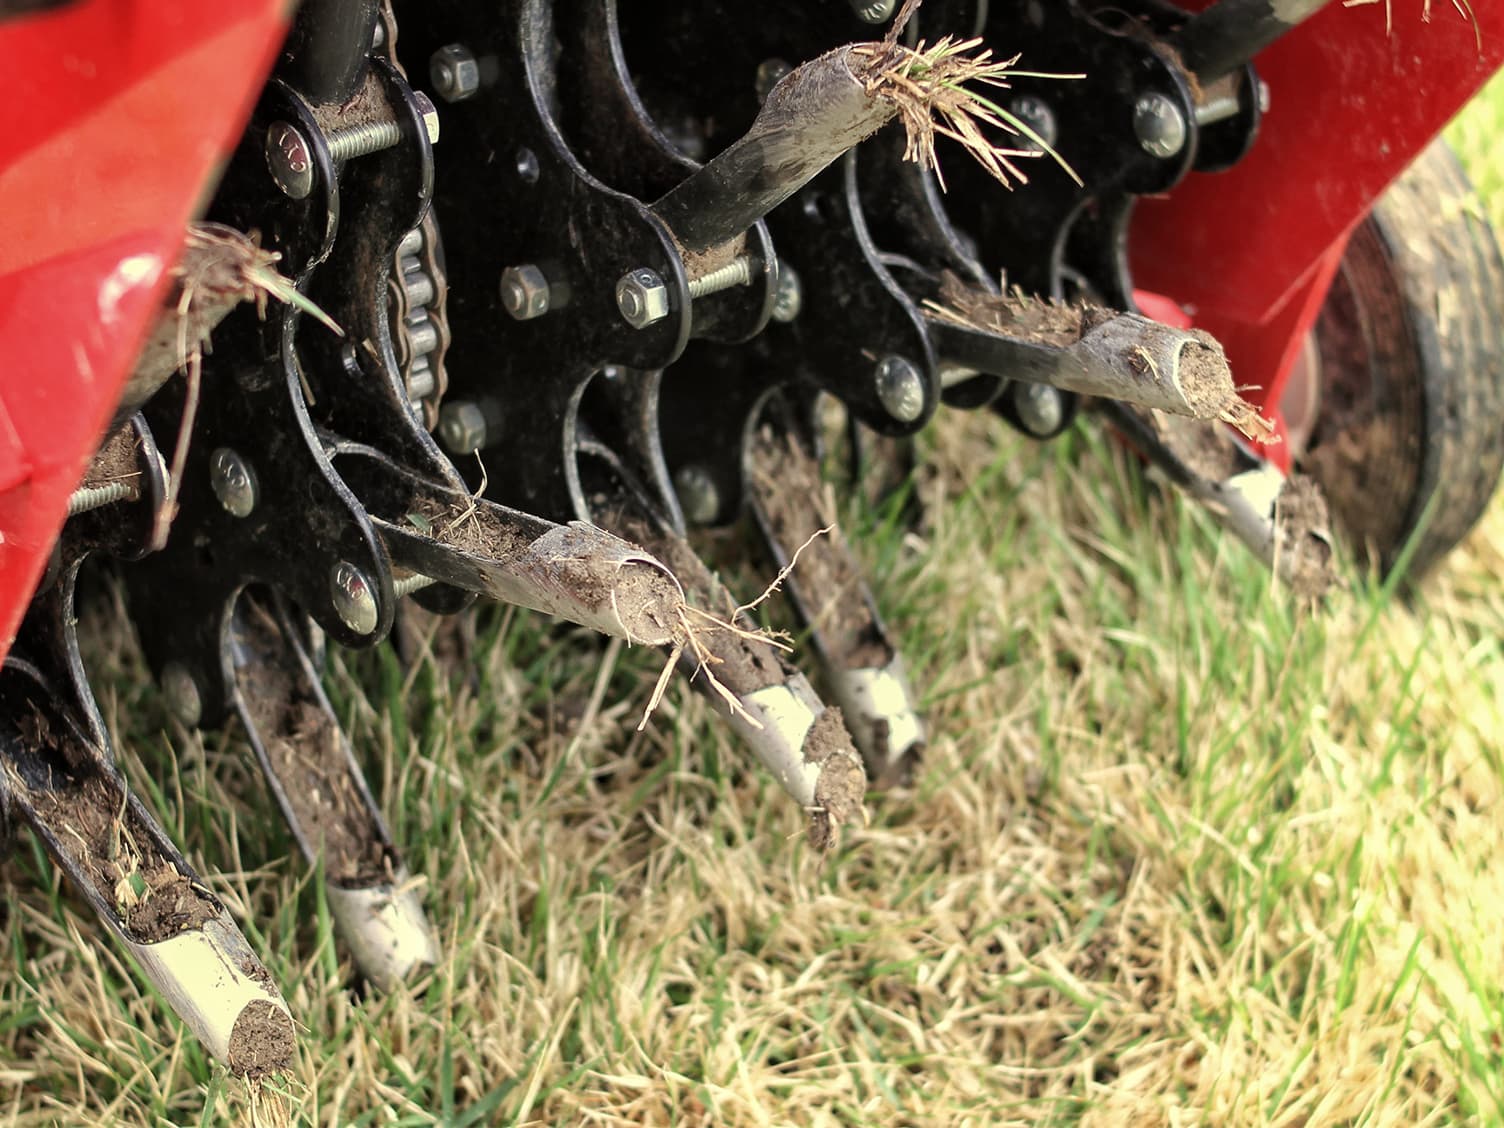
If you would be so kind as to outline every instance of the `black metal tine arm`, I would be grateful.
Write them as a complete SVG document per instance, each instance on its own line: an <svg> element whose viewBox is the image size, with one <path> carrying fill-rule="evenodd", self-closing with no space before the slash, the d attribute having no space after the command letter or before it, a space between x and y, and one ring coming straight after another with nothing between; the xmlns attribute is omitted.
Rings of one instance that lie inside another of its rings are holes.
<svg viewBox="0 0 1504 1128"><path fill-rule="evenodd" d="M864 758L870 776L882 783L900 782L911 770L925 746L925 725L915 705L904 661L877 613L871 593L826 500L819 463L813 444L792 424L785 410L766 415L746 450L746 498L751 514L775 566L785 574L783 587L813 641L827 683Z"/></svg>
<svg viewBox="0 0 1504 1128"><path fill-rule="evenodd" d="M1251 61L1261 51L1325 7L1332 0L1221 0L1190 19L1174 37L1185 64L1203 84L1230 74Z"/></svg>
<svg viewBox="0 0 1504 1128"><path fill-rule="evenodd" d="M1132 446L1281 578L1297 595L1317 600L1335 584L1333 540L1326 503L1314 482L1296 473L1286 477L1269 463L1258 461L1243 453L1230 436L1206 423L1168 416L1155 416L1122 402L1102 400L1096 408Z"/></svg>
<svg viewBox="0 0 1504 1128"><path fill-rule="evenodd" d="M974 293L965 314L955 311L955 289L947 289L951 304L930 303L925 322L946 373L961 379L984 373L1198 418L1223 419L1257 429L1257 412L1237 394L1228 362L1219 342L1203 331L1178 329L1135 314L1071 306L1030 298Z"/></svg>
<svg viewBox="0 0 1504 1128"><path fill-rule="evenodd" d="M794 69L774 86L748 132L652 206L687 249L700 252L738 235L790 197L841 156L896 116L896 106L871 94L849 47L840 47Z"/></svg>
<svg viewBox="0 0 1504 1128"><path fill-rule="evenodd" d="M592 518L669 563L692 604L709 614L693 612L692 639L679 650L679 665L692 684L706 696L790 796L809 814L809 838L815 849L828 849L839 826L862 821L867 776L839 709L825 705L804 675L787 664L773 641L740 615L736 600L690 545L634 486L609 450L587 441L582 444L582 462L608 479L605 488L593 488L589 494L599 502Z"/></svg>
<svg viewBox="0 0 1504 1128"><path fill-rule="evenodd" d="M223 905L206 886L114 766L112 758L61 705L62 694L35 666L14 652L0 671L0 791L5 811L29 825L53 861L207 1049L235 1073L256 1078L290 1066L295 1050L294 1023L280 992Z"/></svg>
<svg viewBox="0 0 1504 1128"><path fill-rule="evenodd" d="M322 860L331 914L361 973L379 989L388 990L438 962L437 946L420 899L401 860L286 605L248 590L238 598L226 638L227 662L234 672L233 701L269 786L306 859L313 865Z"/></svg>
<svg viewBox="0 0 1504 1128"><path fill-rule="evenodd" d="M675 641L684 594L670 569L649 554L602 530L578 521L561 525L451 489L408 471L370 448L342 445L335 452L340 471L370 510L372 521L398 569L544 613L553 614L636 644L665 645Z"/></svg>

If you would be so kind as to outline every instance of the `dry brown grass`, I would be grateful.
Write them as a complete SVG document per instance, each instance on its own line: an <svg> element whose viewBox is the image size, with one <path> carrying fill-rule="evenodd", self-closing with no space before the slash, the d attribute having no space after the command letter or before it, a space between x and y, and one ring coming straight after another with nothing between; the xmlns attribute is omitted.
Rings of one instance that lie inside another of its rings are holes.
<svg viewBox="0 0 1504 1128"><path fill-rule="evenodd" d="M1105 446L1087 450L1081 476L1053 451L1006 439L986 419L946 419L924 537L876 543L896 554L881 589L930 697L935 740L916 788L879 798L872 823L823 863L795 840L802 817L715 726L704 701L675 686L647 733L631 731L657 669L653 654L601 648L576 632L556 633L546 652L528 617L502 613L471 688L460 671L403 675L390 662L337 661L332 681L359 744L387 764L375 779L444 938L446 961L419 996L360 1002L237 739L199 741L171 729L180 771L162 770L163 715L123 642L100 653L108 715L168 781L159 800L194 857L224 871L215 888L253 922L306 1034L296 1077L258 1100L213 1070L68 899L61 909L13 863L0 1075L11 1123L460 1123L464 1108L509 1085L480 1123L601 1124L1443 1123L1498 1108L1497 908L1504 903L1497 753L1504 670L1491 638L1504 604L1492 582L1504 560L1504 510L1497 509L1429 596L1429 618L1389 608L1365 639L1366 605L1343 602L1324 621L1298 620L1261 575L1168 497L1141 498L1136 467Z"/></svg>

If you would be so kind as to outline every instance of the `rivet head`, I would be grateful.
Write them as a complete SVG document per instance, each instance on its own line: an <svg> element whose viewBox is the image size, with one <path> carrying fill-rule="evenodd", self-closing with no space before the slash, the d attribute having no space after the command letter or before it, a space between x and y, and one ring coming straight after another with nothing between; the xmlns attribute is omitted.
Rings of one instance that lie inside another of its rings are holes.
<svg viewBox="0 0 1504 1128"><path fill-rule="evenodd" d="M293 125L284 121L275 121L268 127L264 149L265 158L273 179L284 194L293 199L304 199L311 193L313 185L313 161L308 141Z"/></svg>
<svg viewBox="0 0 1504 1128"><path fill-rule="evenodd" d="M160 677L160 683L167 705L175 717L187 727L196 727L202 718L202 697L196 681L186 667L176 661L169 661L163 666Z"/></svg>
<svg viewBox="0 0 1504 1128"><path fill-rule="evenodd" d="M720 512L720 496L715 480L703 466L691 464L680 468L674 475L674 486L686 521L693 525L705 525L714 521Z"/></svg>
<svg viewBox="0 0 1504 1128"><path fill-rule="evenodd" d="M796 270L780 259L777 266L777 276L774 300L770 315L773 320L780 323L789 323L797 318L802 308L802 285Z"/></svg>
<svg viewBox="0 0 1504 1128"><path fill-rule="evenodd" d="M1059 430L1064 420L1065 407L1062 395L1059 390L1049 385L1021 382L1013 383L1010 393L1019 420L1028 435L1041 438L1049 437Z"/></svg>
<svg viewBox="0 0 1504 1128"><path fill-rule="evenodd" d="M879 401L891 417L902 423L909 423L921 418L925 405L925 393L923 377L917 368L909 361L899 356L887 356L880 361L876 370L876 389Z"/></svg>
<svg viewBox="0 0 1504 1128"><path fill-rule="evenodd" d="M330 578L331 595L335 610L342 622L357 635L368 635L374 632L379 620L377 601L372 583L366 575L351 563L342 560L331 569Z"/></svg>
<svg viewBox="0 0 1504 1128"><path fill-rule="evenodd" d="M1163 159L1171 158L1181 152L1187 141L1187 122L1178 105L1168 97L1158 92L1139 96L1134 107L1133 128L1142 148L1151 155Z"/></svg>
<svg viewBox="0 0 1504 1128"><path fill-rule="evenodd" d="M252 467L231 448L221 447L212 452L210 459L211 485L216 496L225 510L236 518L245 518L253 512L257 501L257 483Z"/></svg>

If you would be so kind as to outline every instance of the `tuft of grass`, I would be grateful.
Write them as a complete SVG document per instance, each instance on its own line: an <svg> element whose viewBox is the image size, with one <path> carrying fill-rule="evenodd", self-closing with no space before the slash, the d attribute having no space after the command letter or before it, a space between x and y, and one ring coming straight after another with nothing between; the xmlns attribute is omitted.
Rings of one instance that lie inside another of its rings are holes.
<svg viewBox="0 0 1504 1128"><path fill-rule="evenodd" d="M1007 90L1013 78L1045 78L1078 79L1085 75L1050 75L1016 69L1019 57L997 61L980 38L959 40L949 35L930 45L922 41L912 49L889 38L889 42L856 45L851 52L860 62L868 93L889 102L896 108L906 134L905 159L917 162L934 171L941 188L945 187L935 150L935 136L945 136L959 143L1004 188L1027 183L1027 177L1015 161L1049 154L1078 185L1081 179L1060 155L1023 120L979 91L973 84ZM991 138L986 130L1029 140L1035 148L1016 148Z"/></svg>

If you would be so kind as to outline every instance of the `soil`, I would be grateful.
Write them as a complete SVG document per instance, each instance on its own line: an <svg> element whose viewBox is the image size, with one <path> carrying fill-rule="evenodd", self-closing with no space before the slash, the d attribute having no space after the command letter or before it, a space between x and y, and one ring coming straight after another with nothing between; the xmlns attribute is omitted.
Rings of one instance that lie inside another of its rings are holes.
<svg viewBox="0 0 1504 1128"><path fill-rule="evenodd" d="M939 303L926 303L929 311L964 327L1058 348L1067 347L1077 342L1096 322L1091 317L1106 312L1028 296L1019 291L1002 294L987 293L969 285L951 271L942 274Z"/></svg>
<svg viewBox="0 0 1504 1128"><path fill-rule="evenodd" d="M115 430L97 452L86 474L82 487L94 487L115 482L136 481L141 476L137 458L137 438L128 424ZM139 496L138 491L132 498Z"/></svg>
<svg viewBox="0 0 1504 1128"><path fill-rule="evenodd" d="M1241 397L1233 385L1221 345L1207 333L1192 331L1199 343L1188 344L1181 352L1179 366L1180 389L1197 418L1221 420L1232 425L1251 440L1268 442L1275 434L1272 424L1263 417L1256 408Z"/></svg>
<svg viewBox="0 0 1504 1128"><path fill-rule="evenodd" d="M286 1011L266 1000L256 1000L247 1005L234 1023L228 1045L228 1065L236 1075L254 1079L282 1071L291 1065L295 1049L295 1033L291 1019Z"/></svg>
<svg viewBox="0 0 1504 1128"><path fill-rule="evenodd" d="M1288 578L1292 589L1299 596L1314 601L1324 596L1335 580L1330 516L1325 498L1316 482L1311 478L1293 473L1287 480L1276 502L1276 528L1279 539L1278 551L1282 559L1288 561Z"/></svg>
<svg viewBox="0 0 1504 1128"><path fill-rule="evenodd" d="M866 787L866 777L839 708L827 707L816 719L806 736L803 749L805 761L824 765L815 787L816 810L811 816L810 841L819 850L827 849L833 840L834 828L849 822L861 809Z"/></svg>
<svg viewBox="0 0 1504 1128"><path fill-rule="evenodd" d="M285 671L268 661L238 671L238 683L292 816L306 841L322 852L327 879L336 886L362 889L391 878L384 841L353 779L342 734L334 718ZM277 653L278 642L253 647L259 654ZM268 630L256 624L244 624L242 629L251 632Z"/></svg>
<svg viewBox="0 0 1504 1128"><path fill-rule="evenodd" d="M746 251L747 237L745 231L729 241L712 246L701 251L694 251L675 241L681 257L687 280L692 281L731 264L735 259Z"/></svg>
<svg viewBox="0 0 1504 1128"><path fill-rule="evenodd" d="M686 603L728 621L736 605L732 596L683 538L657 529L644 517L618 512L611 517L610 526L622 537L637 544L667 565L677 578L685 593ZM720 628L698 616L691 616L700 644L719 660L713 671L717 680L740 697L782 682L789 676L776 649L767 643ZM687 661L694 661L690 651L686 649Z"/></svg>
<svg viewBox="0 0 1504 1128"><path fill-rule="evenodd" d="M408 524L424 535L439 543L470 555L504 563L523 553L532 542L528 537L503 523L496 512L483 505L458 509L436 498L424 497L414 501L412 511L428 528L409 520Z"/></svg>
<svg viewBox="0 0 1504 1128"><path fill-rule="evenodd" d="M803 544L795 568L784 581L808 616L832 664L843 669L886 668L894 655L873 614L859 570L838 527L806 544L815 531L835 524L827 518L829 511L818 461L796 436L760 426L748 453L749 477L754 502L781 559L786 562Z"/></svg>
<svg viewBox="0 0 1504 1128"><path fill-rule="evenodd" d="M50 790L26 789L32 807L74 857L105 903L115 905L124 931L137 942L154 943L199 926L220 913L220 905L159 851L154 837L127 805L122 819L122 794L116 782L94 774L75 786ZM138 874L145 890L138 895L129 881ZM13 774L10 784L21 790L25 785Z"/></svg>

